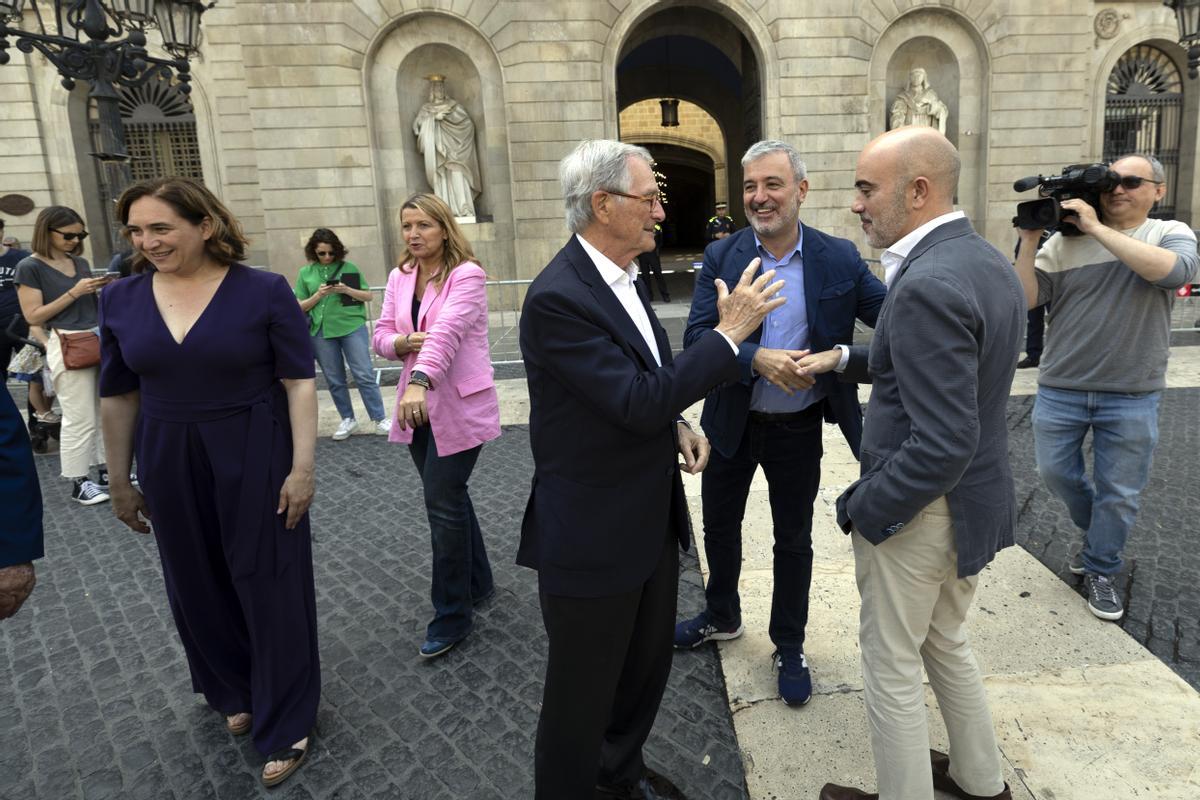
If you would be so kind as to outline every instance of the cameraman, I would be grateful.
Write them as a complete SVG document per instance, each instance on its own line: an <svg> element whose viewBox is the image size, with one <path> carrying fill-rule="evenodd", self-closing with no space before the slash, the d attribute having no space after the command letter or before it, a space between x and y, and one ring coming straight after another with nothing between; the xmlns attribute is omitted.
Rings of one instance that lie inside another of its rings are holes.
<svg viewBox="0 0 1200 800"><path fill-rule="evenodd" d="M1197 241L1191 229L1182 222L1150 219L1149 211L1166 192L1164 169L1154 157L1133 153L1110 164L1121 184L1099 196L1100 219L1092 206L1080 199L1063 200L1064 221L1074 224L1083 235L1067 237L1057 232L1037 251L1040 230L1020 230L1021 248L1015 265L1030 307L1050 302L1046 348L1041 361L1033 419L1037 468L1047 486L1065 502L1072 520L1084 533L1082 551L1071 559L1071 572L1084 575L1090 611L1103 620L1119 620L1125 612L1111 581L1122 567L1122 551L1137 514L1140 493L1147 483L1158 432L1157 416L1169 352L1170 313L1175 289L1192 281L1198 269ZM1085 475L1082 444L1089 427L1093 432L1094 482Z"/></svg>

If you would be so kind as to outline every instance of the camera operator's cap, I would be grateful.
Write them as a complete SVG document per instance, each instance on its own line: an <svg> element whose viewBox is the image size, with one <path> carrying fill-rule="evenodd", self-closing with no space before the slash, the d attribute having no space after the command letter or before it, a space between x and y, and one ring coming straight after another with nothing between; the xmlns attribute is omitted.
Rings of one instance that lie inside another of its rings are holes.
<svg viewBox="0 0 1200 800"><path fill-rule="evenodd" d="M714 206L718 209L727 208L728 206L726 201L717 201Z"/></svg>

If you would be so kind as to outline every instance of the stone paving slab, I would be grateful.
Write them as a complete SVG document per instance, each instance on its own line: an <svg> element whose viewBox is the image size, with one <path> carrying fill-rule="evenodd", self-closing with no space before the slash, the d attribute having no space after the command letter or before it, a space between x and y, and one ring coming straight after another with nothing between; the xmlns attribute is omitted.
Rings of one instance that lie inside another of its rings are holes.
<svg viewBox="0 0 1200 800"><path fill-rule="evenodd" d="M532 466L527 431L518 425L484 448L471 484L496 577L498 595L481 609L473 636L440 660L425 661L416 655L428 617L429 535L415 470L405 448L371 435L336 443L323 436L317 447L318 495L312 511L323 689L316 749L304 769L269 796L288 800L370 798L495 800L532 797L533 739L540 701L546 644L537 601L535 574L513 564ZM154 540L128 531L113 518L107 505L85 508L69 502L56 455L37 458L46 504L47 557L38 563L39 584L25 610L0 626L0 799L240 800L268 795L257 782L262 760L247 739L229 737L222 718L192 694L186 664L169 615ZM677 660L647 752L648 763L677 780L690 797L729 800L746 797L743 771L716 653L710 650ZM681 602L695 604L702 589L694 555L682 565Z"/></svg>

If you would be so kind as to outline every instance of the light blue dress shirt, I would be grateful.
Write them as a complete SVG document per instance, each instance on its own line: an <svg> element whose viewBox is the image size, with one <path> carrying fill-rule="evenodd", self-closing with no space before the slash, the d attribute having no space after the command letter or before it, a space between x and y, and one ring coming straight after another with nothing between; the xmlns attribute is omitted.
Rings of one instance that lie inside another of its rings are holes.
<svg viewBox="0 0 1200 800"><path fill-rule="evenodd" d="M787 297L786 303L768 313L763 323L760 346L773 349L801 350L810 348L810 336L806 310L804 282L804 266L802 254L803 230L801 225L795 248L778 260L764 247L755 234L755 245L762 262L762 271L776 269L775 279L786 281L776 297ZM753 383L750 407L753 411L776 414L801 411L826 396L824 391L818 386L789 395L764 378L759 377Z"/></svg>

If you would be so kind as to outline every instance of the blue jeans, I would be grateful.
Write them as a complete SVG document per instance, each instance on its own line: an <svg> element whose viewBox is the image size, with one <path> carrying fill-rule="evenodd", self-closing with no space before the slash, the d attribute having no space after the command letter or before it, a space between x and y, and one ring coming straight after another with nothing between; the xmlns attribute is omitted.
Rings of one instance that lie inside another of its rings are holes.
<svg viewBox="0 0 1200 800"><path fill-rule="evenodd" d="M343 337L325 338L320 331L312 337L314 353L323 373L340 418L352 420L355 416L348 389L343 359L349 367L369 417L373 422L386 419L381 392L375 377L371 361L368 328L364 325Z"/></svg>
<svg viewBox="0 0 1200 800"><path fill-rule="evenodd" d="M488 596L494 589L493 577L479 525L468 491L468 481L483 445L444 457L439 457L431 428L427 425L415 429L410 454L421 477L432 542L432 574L431 597L434 608L434 617L427 627L427 640L459 641L471 631L473 603Z"/></svg>
<svg viewBox="0 0 1200 800"><path fill-rule="evenodd" d="M1086 533L1082 560L1087 573L1112 576L1121 570L1123 548L1137 515L1141 490L1147 485L1154 449L1158 439L1158 410L1161 392L1131 394L1064 390L1041 386L1038 390L1032 418L1038 471L1050 490L1064 501L1074 524ZM1090 480L1085 471L1082 441L1090 428L1093 436L1093 474Z"/></svg>
<svg viewBox="0 0 1200 800"><path fill-rule="evenodd" d="M773 562L773 590L769 634L776 646L804 646L813 558L811 533L813 506L819 487L822 450L822 422L819 402L802 413L804 417L793 421L761 421L752 414L748 420L737 452L731 457L722 456L714 447L702 476L702 505L706 558L710 573L706 591L707 610L711 621L722 628L735 628L742 622L738 587L742 558L742 522L751 481L759 464L763 469L768 485L774 537Z"/></svg>

